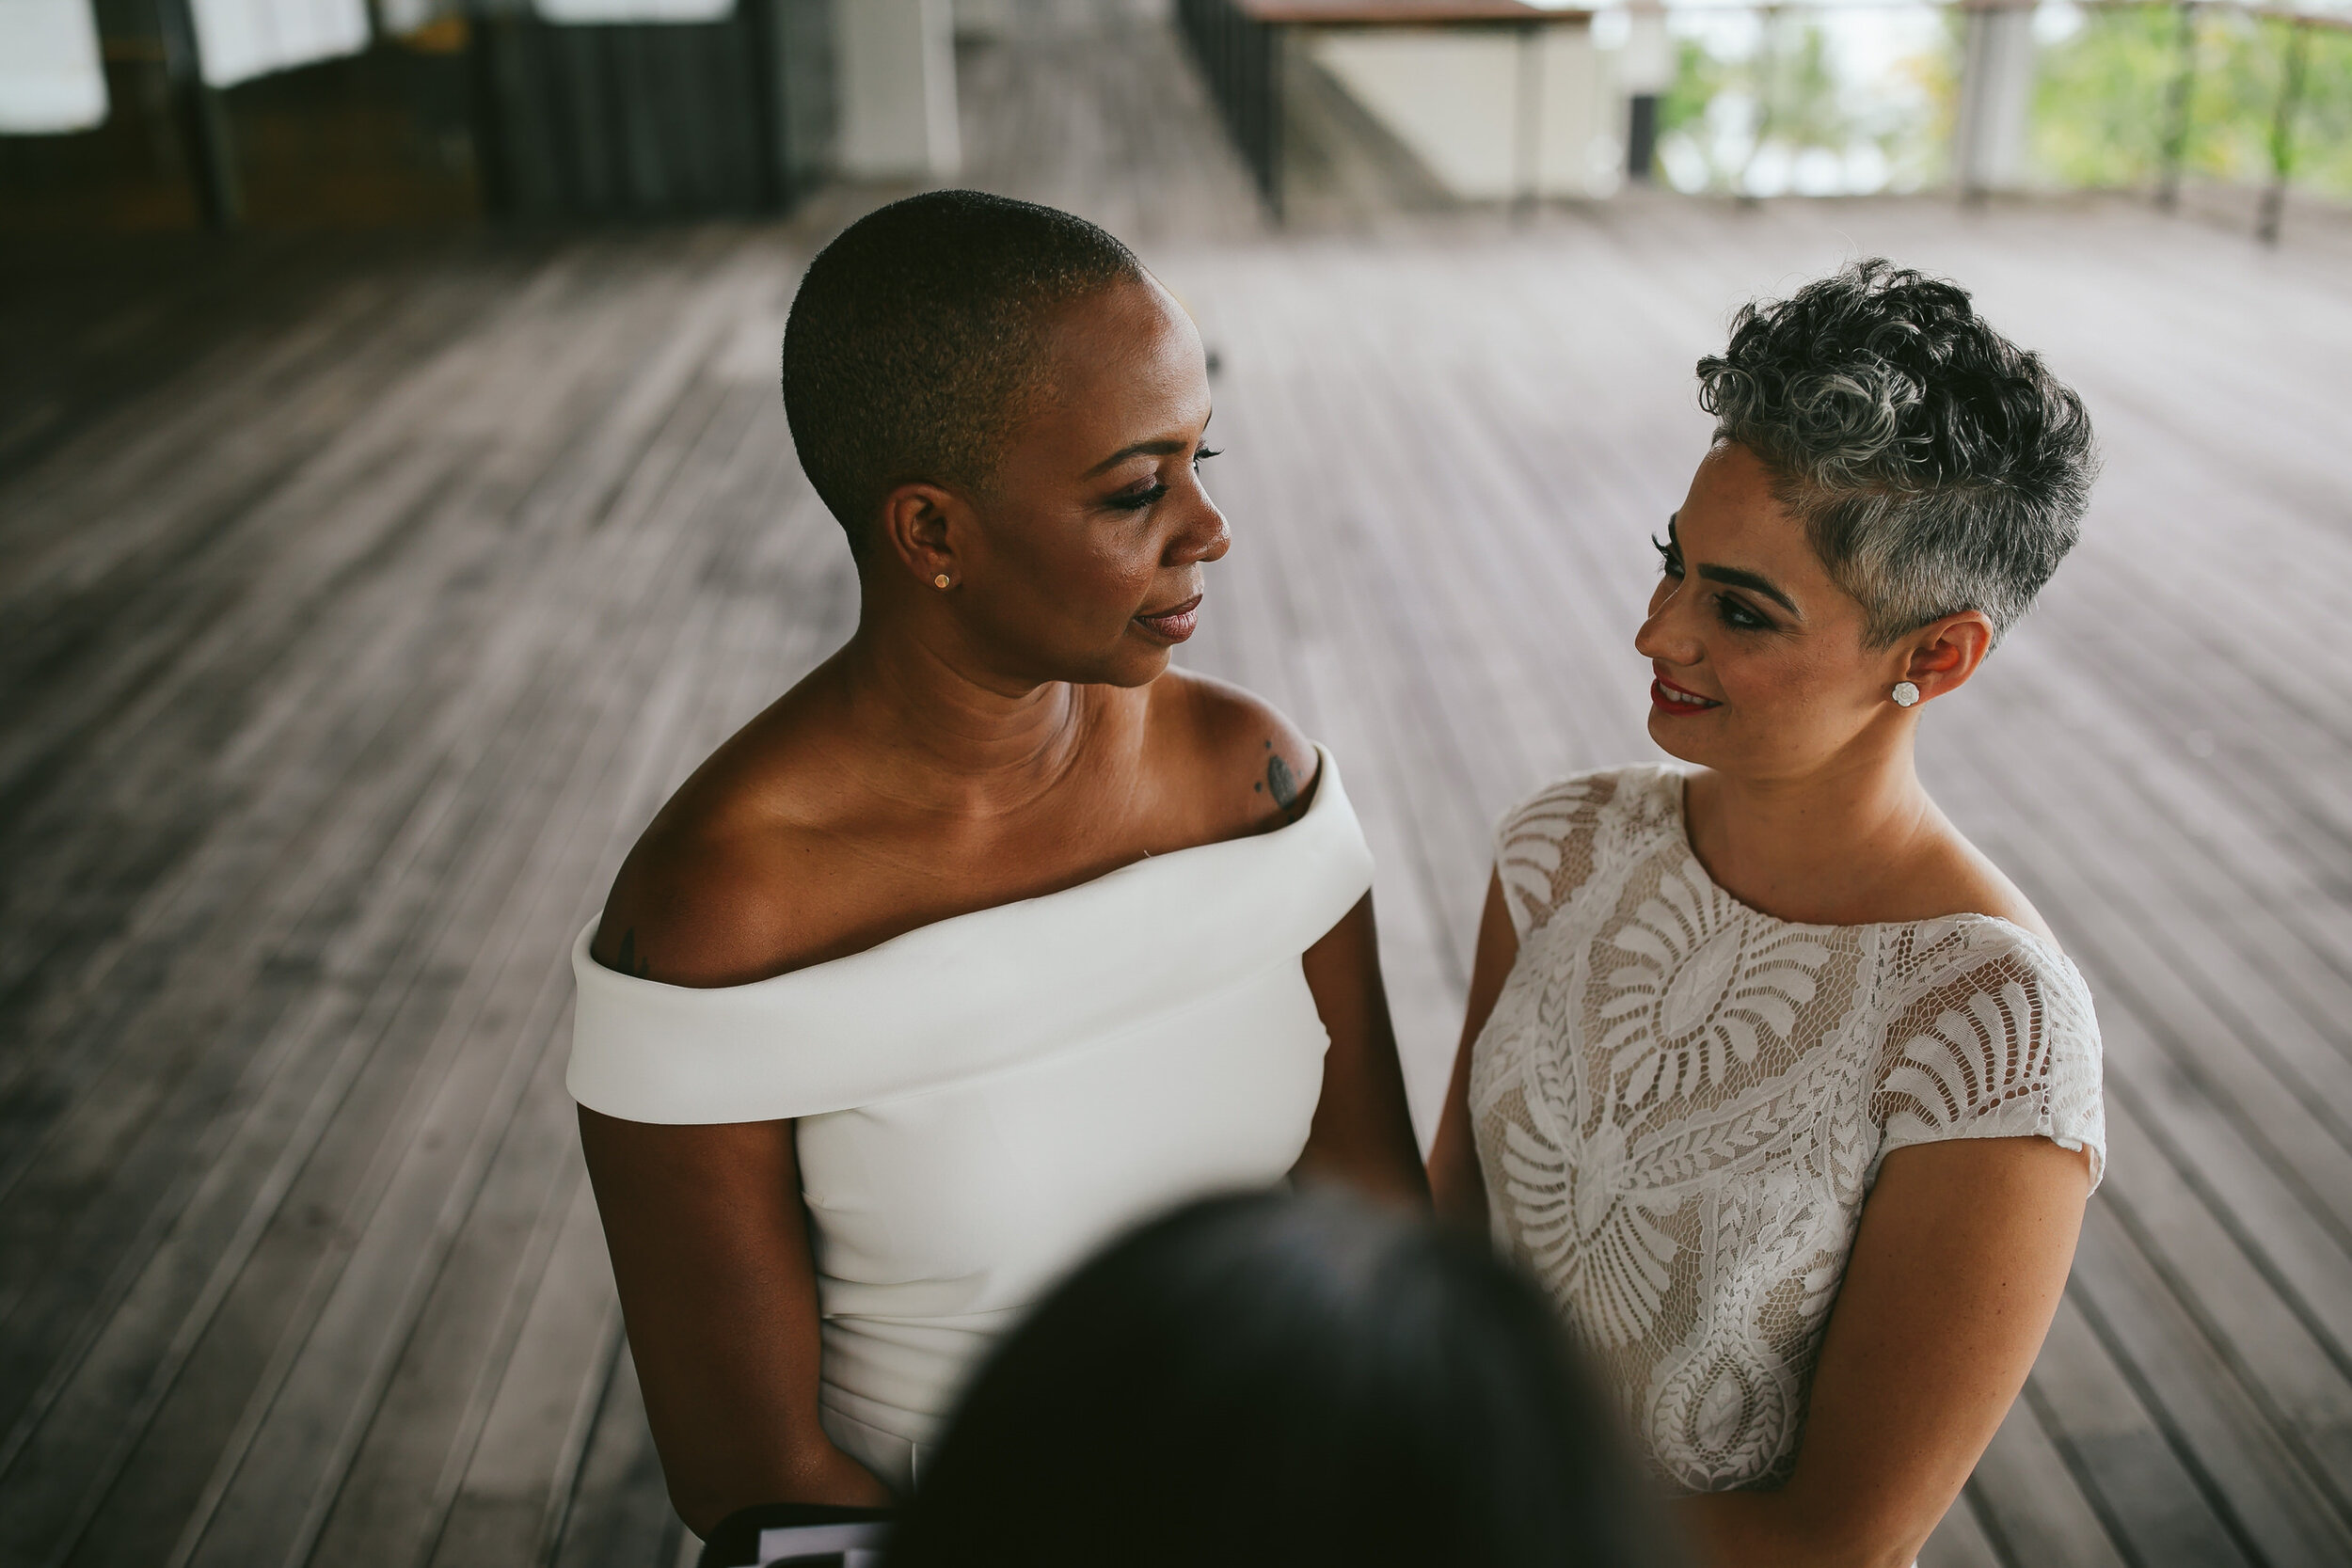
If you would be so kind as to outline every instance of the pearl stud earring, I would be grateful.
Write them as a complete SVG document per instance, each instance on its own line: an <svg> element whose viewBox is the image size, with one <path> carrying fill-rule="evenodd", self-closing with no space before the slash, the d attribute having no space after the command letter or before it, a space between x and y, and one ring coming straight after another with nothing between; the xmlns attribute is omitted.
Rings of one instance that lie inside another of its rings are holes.
<svg viewBox="0 0 2352 1568"><path fill-rule="evenodd" d="M1920 699L1920 690L1915 683L1906 680L1898 683L1892 688L1891 698L1899 707L1908 708L1916 705Z"/></svg>
<svg viewBox="0 0 2352 1568"><path fill-rule="evenodd" d="M934 577L933 583L937 589L945 590L950 586L950 579L947 574L942 573Z"/></svg>

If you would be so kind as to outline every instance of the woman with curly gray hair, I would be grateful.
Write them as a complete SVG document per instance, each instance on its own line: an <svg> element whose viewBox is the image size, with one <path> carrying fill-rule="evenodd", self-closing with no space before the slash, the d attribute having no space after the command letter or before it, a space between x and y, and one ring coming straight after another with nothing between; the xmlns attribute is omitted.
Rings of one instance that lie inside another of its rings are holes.
<svg viewBox="0 0 2352 1568"><path fill-rule="evenodd" d="M1502 823L1458 1060L1429 1169L1441 1211L1485 1227L1538 1274L1598 1360L1709 1562L1908 1564L1959 1491L2017 1393L2053 1317L2105 1152L2098 1032L2086 984L2025 895L1944 818L1916 777L1913 747L1923 715L1966 684L2073 546L2095 467L2090 422L2078 396L1984 323L1954 284L1869 260L1737 316L1728 348L1697 367L1715 437L1659 547L1662 571L1634 647L1652 663L1650 734L1682 766L1608 768L1550 784Z"/></svg>

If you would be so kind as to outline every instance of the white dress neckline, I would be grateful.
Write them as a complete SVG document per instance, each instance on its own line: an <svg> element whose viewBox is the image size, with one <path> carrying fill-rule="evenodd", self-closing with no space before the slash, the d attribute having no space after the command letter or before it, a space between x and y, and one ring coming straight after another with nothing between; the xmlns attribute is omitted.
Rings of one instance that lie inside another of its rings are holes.
<svg viewBox="0 0 2352 1568"><path fill-rule="evenodd" d="M1367 853L1334 758L1319 746L1315 793L1299 819L1276 830L1143 857L1073 886L942 918L856 952L735 986L696 989L627 975L602 966L588 952L597 923L585 926L573 945L573 966L580 999L567 1085L580 1104L624 1119L677 1124L774 1119L835 1111L1030 1060L1057 1047L1101 1040L1137 1018L1179 1006L1200 978L1274 962L1268 932L1324 931L1333 875L1346 881ZM1255 912L1246 920L1232 915L1232 897L1245 895ZM1087 977L1090 983L1040 983L1043 974ZM834 1048L846 1035L863 1041L856 1051ZM653 1038L673 1042L658 1054L645 1048Z"/></svg>
<svg viewBox="0 0 2352 1568"><path fill-rule="evenodd" d="M683 986L628 975L602 965L589 951L602 921L593 919L574 942L574 959L629 986L707 996L754 993L841 966L885 955L895 958L937 942L952 941L959 926L1046 907L1054 901L1109 891L1126 892L1119 879L1134 879L1150 868L1183 868L1190 863L1185 858L1266 843L1307 831L1323 806L1325 783L1336 781L1336 769L1328 752L1317 743L1318 768L1308 810L1295 820L1273 829L1160 852L1143 851L1137 858L1070 886L944 916L851 952L733 985L710 987ZM1338 815L1349 815L1343 796Z"/></svg>
<svg viewBox="0 0 2352 1568"><path fill-rule="evenodd" d="M1692 844L1687 795L1692 772L1687 768L1662 766L1659 770L1674 778L1674 786L1664 792L1674 816L1674 842L1689 871L1704 887L1733 903L1752 917L1791 932L1828 934L1842 932L1886 932L1947 922L1982 922L2010 933L2039 949L2042 955L2074 968L2072 960L2055 942L2012 920L1978 911L1962 911L1901 920L1845 924L1792 921L1762 910L1725 888L1714 879Z"/></svg>

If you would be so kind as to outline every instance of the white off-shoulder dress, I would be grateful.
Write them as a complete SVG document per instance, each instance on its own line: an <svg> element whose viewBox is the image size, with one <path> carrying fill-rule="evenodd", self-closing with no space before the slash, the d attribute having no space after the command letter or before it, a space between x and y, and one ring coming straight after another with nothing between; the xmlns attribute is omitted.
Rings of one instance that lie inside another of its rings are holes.
<svg viewBox="0 0 2352 1568"><path fill-rule="evenodd" d="M2105 1156L2100 1040L2088 987L2069 958L2014 924L1973 913L1911 923L1837 927L1785 923L1742 904L1713 883L1689 847L1680 770L1645 766L1569 778L1508 815L1496 838L1497 868L1520 946L1492 1015L1472 1048L1469 1102L1497 1242L1542 1277L1615 1387L1651 1466L1670 1487L1695 1493L1778 1483L1795 1464L1817 1350L1841 1281L1865 1200L1888 1152L1935 1140L2040 1135L2089 1153L2095 1185Z"/></svg>
<svg viewBox="0 0 2352 1568"><path fill-rule="evenodd" d="M1079 1259L1129 1225L1193 1196L1279 1181L1301 1155L1319 1098L1327 1037L1302 972L1301 958L1370 888L1372 859L1331 758L1325 752L1309 810L1277 832L1148 858L1071 889L937 922L855 955L741 986L697 990L636 979L604 968L588 956L593 926L574 945L578 1005L568 1085L580 1103L619 1119L698 1125L794 1117L823 1318L820 1416L833 1440L891 1484L907 1487L975 1358Z"/></svg>

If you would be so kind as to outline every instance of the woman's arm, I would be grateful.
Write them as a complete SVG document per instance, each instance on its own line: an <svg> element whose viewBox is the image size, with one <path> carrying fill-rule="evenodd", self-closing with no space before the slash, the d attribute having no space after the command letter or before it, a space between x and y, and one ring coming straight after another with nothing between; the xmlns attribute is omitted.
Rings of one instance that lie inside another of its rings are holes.
<svg viewBox="0 0 2352 1568"><path fill-rule="evenodd" d="M1468 1103L1468 1086L1472 1048L1491 1014L1518 954L1517 935L1497 873L1491 876L1479 928L1465 1022L1446 1097L1429 1156L1427 1176L1437 1211L1442 1218L1484 1233L1488 1225L1486 1187L1478 1160Z"/></svg>
<svg viewBox="0 0 2352 1568"><path fill-rule="evenodd" d="M675 1509L700 1534L740 1507L771 1502L887 1503L890 1494L874 1476L833 1446L818 1420L821 1322L807 1218L802 1200L794 1123L785 1120L704 1125L660 1125L625 1120L580 1107L579 1122L648 1415ZM731 985L774 973L794 945L787 919L763 891L793 885L785 869L761 858L771 841L710 839L666 821L668 807L624 863L590 951L603 967L663 983L699 988Z"/></svg>
<svg viewBox="0 0 2352 1568"><path fill-rule="evenodd" d="M1295 1167L1296 1175L1340 1180L1375 1196L1425 1208L1428 1192L1412 1127L1380 968L1372 895L1368 892L1344 918L1303 954L1302 968L1330 1041L1326 1056L1322 1089L1308 1141Z"/></svg>
<svg viewBox="0 0 2352 1568"><path fill-rule="evenodd" d="M2021 1388L2058 1307L2074 1254L2090 1189L2089 1158L2042 1137L1957 1140L1901 1148L1888 1155L1867 1204L1814 1376L1802 1449L1788 1485L1777 1492L1726 1493L1685 1499L1677 1506L1708 1563L1735 1568L1803 1563L1808 1568L1902 1568L1912 1561L1965 1481Z"/></svg>
<svg viewBox="0 0 2352 1568"><path fill-rule="evenodd" d="M1368 894L1301 956L1304 974L1329 1040L1318 1103L1293 1177L1337 1180L1373 1196L1425 1209L1429 1196L1410 1117L1380 965L1372 895ZM1184 672L1171 672L1153 686L1155 700L1179 705L1188 735L1185 768L1197 769L1186 788L1207 808L1197 826L1202 841L1286 829L1306 816L1324 783L1319 752L1286 718L1254 695L1220 681Z"/></svg>
<svg viewBox="0 0 2352 1568"><path fill-rule="evenodd" d="M833 1446L818 1423L819 1310L790 1121L668 1127L616 1119L581 1107L580 1129L645 1402L675 1508L699 1534L738 1508L769 1502L886 1503L890 1495L876 1478Z"/></svg>

